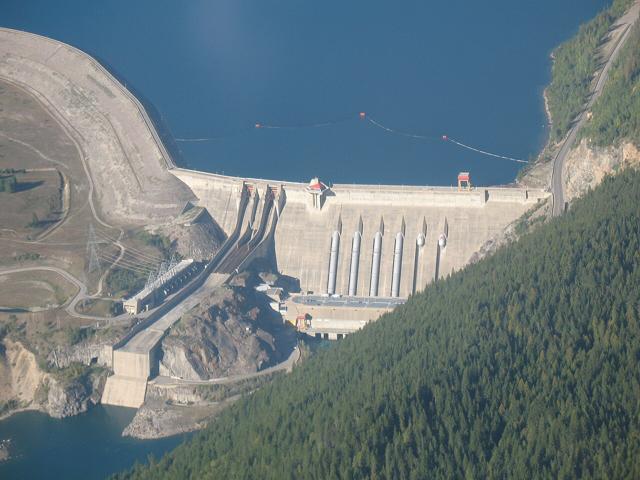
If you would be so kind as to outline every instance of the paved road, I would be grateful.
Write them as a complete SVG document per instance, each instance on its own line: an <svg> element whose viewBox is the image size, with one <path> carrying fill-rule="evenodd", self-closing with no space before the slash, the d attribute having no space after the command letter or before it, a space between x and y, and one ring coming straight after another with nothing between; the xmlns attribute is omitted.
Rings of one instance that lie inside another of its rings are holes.
<svg viewBox="0 0 640 480"><path fill-rule="evenodd" d="M187 312L193 308L203 300L209 297L213 290L223 284L229 275L223 275L210 273L208 277L203 284L187 297L149 326L139 332L134 336L123 346L118 349L122 351L138 353L147 353L157 344L164 335L165 331L171 327L176 322Z"/></svg>
<svg viewBox="0 0 640 480"><path fill-rule="evenodd" d="M328 297L313 295L307 295L303 296L298 296L291 298L294 303L312 306L363 308L374 308L379 309L394 308L399 305L406 303L407 299L403 298L362 297Z"/></svg>
<svg viewBox="0 0 640 480"><path fill-rule="evenodd" d="M552 175L553 215L558 216L564 212L565 205L563 175L562 175L564 163L569 152L575 143L576 138L579 131L587 119L587 113L601 94L608 76L611 66L628 38L632 25L637 21L640 11L640 0L637 0L630 10L616 23L616 28L622 29L623 32L609 55L605 60L605 63L600 72L588 102L585 108L578 116L567 137L562 144L554 160Z"/></svg>

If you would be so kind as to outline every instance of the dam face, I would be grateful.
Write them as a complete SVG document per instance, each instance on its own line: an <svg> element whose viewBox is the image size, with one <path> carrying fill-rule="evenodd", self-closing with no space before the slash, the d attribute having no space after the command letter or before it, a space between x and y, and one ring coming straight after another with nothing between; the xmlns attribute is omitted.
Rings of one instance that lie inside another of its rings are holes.
<svg viewBox="0 0 640 480"><path fill-rule="evenodd" d="M396 297L405 298L422 289L429 283L464 267L485 242L500 234L507 226L548 195L545 191L514 188L476 188L469 190L445 187L413 187L365 185L335 185L330 188L315 179L309 184L236 178L182 169L171 169L172 173L189 186L199 199L199 205L207 208L227 233L235 224L243 184L249 184L261 190L277 185L286 194L286 201L280 210L275 236L275 259L279 272L299 280L301 293L319 295Z"/></svg>

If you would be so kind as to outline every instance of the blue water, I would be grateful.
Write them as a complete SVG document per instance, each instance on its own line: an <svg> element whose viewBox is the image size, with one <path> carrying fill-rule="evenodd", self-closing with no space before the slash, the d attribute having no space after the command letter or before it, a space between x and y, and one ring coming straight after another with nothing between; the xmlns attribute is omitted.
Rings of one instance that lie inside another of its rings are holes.
<svg viewBox="0 0 640 480"><path fill-rule="evenodd" d="M77 480L101 479L109 475L130 467L136 462L145 462L150 454L158 458L165 452L179 444L186 437L178 436L160 440L144 441L121 437L121 432L133 416L134 410L115 407L104 407L98 406L85 414L62 420L53 419L39 412L26 412L20 413L0 422L0 440L10 438L12 459L0 464L0 479L54 479Z"/></svg>
<svg viewBox="0 0 640 480"><path fill-rule="evenodd" d="M609 2L605 0L491 0L402 1L192 0L101 1L3 0L0 24L43 34L70 43L102 59L155 108L170 132L177 138L218 137L208 142L177 143L184 164L194 168L234 175L306 180L315 174L330 182L421 184L451 184L459 170L470 170L476 184L509 183L522 165L473 153L439 139L444 134L492 152L527 159L537 153L545 136L542 90L549 78L549 52ZM361 110L394 129L434 136L426 141L391 135L353 116ZM254 123L294 126L317 123L352 115L353 120L322 128L256 129Z"/></svg>

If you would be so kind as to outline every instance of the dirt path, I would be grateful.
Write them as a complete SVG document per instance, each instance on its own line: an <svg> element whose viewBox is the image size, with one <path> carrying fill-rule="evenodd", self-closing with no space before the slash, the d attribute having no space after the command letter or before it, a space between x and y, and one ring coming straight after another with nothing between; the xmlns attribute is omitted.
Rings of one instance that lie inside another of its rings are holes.
<svg viewBox="0 0 640 480"><path fill-rule="evenodd" d="M89 295L85 284L65 270L56 267L42 266L35 266L33 267L23 267L0 270L0 275L6 275L34 271L50 271L58 274L74 285L78 288L78 292L68 303L65 309L68 314L73 317L91 320L111 322L129 317L126 313L116 317L103 317L80 314L75 309L76 305L81 301L87 299L92 299L99 298L94 295Z"/></svg>

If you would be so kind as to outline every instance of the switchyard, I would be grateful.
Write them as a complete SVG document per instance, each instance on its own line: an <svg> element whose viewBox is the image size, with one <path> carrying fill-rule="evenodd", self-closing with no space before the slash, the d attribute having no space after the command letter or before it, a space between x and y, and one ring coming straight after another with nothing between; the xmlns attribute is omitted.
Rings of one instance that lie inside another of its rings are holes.
<svg viewBox="0 0 640 480"><path fill-rule="evenodd" d="M148 310L154 307L158 304L168 295L179 288L202 269L202 263L196 262L192 259L186 259L179 261L172 261L167 264L163 263L155 276L151 274L144 288L129 299L123 300L123 307L125 311L131 315L137 314L144 310Z"/></svg>

